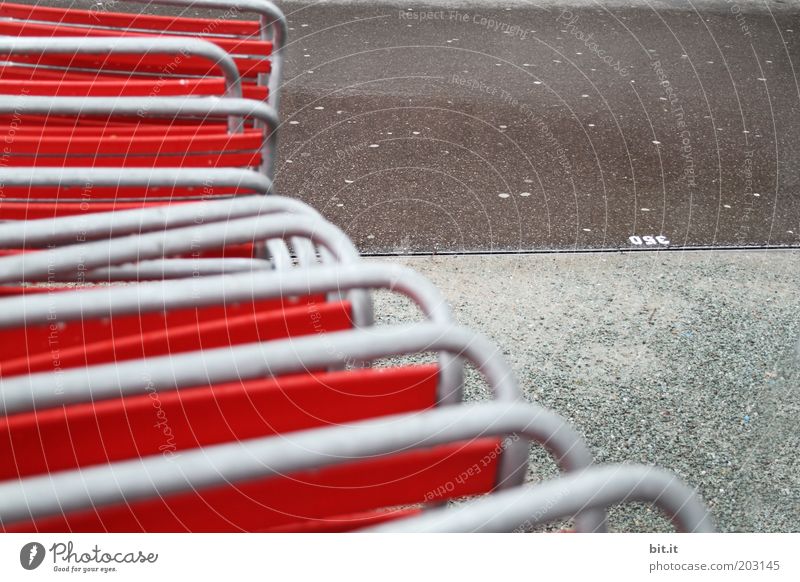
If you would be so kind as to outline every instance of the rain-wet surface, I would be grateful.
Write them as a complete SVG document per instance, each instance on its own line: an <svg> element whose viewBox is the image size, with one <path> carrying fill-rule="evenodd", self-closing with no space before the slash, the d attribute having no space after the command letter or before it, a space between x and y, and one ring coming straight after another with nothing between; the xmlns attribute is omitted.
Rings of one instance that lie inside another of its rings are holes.
<svg viewBox="0 0 800 582"><path fill-rule="evenodd" d="M718 10L587 9L569 8L411 10L384 6L285 6L291 27L282 100L278 192L306 200L347 232L364 253L461 252L689 247L798 246L800 234L800 12L743 12L732 2L720 1Z"/></svg>

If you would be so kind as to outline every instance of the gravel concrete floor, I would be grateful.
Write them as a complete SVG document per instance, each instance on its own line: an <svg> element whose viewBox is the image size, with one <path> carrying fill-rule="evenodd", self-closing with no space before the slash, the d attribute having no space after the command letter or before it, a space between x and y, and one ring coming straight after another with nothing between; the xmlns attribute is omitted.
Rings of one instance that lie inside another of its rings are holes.
<svg viewBox="0 0 800 582"><path fill-rule="evenodd" d="M800 252L680 252L411 257L383 259L413 267L435 282L452 306L457 321L494 339L514 367L527 397L551 408L568 418L585 436L599 462L640 462L668 467L697 488L711 508L721 531L800 532L800 393L800 322L797 290L800 283ZM669 531L669 524L647 508L631 507L612 511L612 528L629 531ZM390 295L378 295L375 307L382 324L415 317L407 301ZM533 450L531 481L555 474L555 468L546 456ZM473 401L489 397L476 374L469 375L467 397Z"/></svg>

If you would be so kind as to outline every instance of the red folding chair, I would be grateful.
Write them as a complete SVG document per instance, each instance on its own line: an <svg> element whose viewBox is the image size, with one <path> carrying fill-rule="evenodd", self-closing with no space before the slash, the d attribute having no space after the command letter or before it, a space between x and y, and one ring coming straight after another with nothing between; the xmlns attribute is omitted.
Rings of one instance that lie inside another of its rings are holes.
<svg viewBox="0 0 800 582"><path fill-rule="evenodd" d="M252 210L290 206L306 209L305 215L262 214L223 222L224 211L213 221L205 224L203 219L190 226L90 242L85 244L61 246L47 250L37 250L37 246L49 243L46 234L52 226L45 226L38 239L25 240L23 230L9 233L8 242L13 248L0 258L0 282L16 286L20 283L78 283L140 280L146 278L181 278L241 270L240 266L228 267L230 257L252 257L253 250L266 249L268 261L260 268L268 268L270 264L282 270L291 268L294 262L286 242L290 242L301 266L317 263L315 246L320 248L321 260L343 263L358 261L357 250L342 232L323 220L313 211L302 203L283 199L257 206L246 200L240 209L250 205ZM69 223L80 233L85 227L79 216L57 220ZM156 209L142 210L156 218L154 225L163 224L164 211ZM237 180L241 175L233 171L223 171L222 180ZM168 182L175 179L175 171L157 174ZM213 261L209 270L205 258L222 256L226 261ZM185 218L192 216L193 207L183 208ZM245 262L243 269L257 267L249 262ZM59 179L59 172L52 172L54 179ZM220 201L229 209L228 201ZM145 176L157 175L149 171ZM114 223L113 217L108 219L110 224ZM95 171L104 176L108 173Z"/></svg>
<svg viewBox="0 0 800 582"><path fill-rule="evenodd" d="M88 228L92 221L91 214L105 213L93 221L104 224L111 220L114 213L149 209L155 217L169 211L164 206L167 201L173 206L195 201L231 199L238 196L265 195L271 192L272 182L267 176L251 171L215 168L205 169L201 172L190 168L114 168L22 167L6 168L0 167L0 221L23 221L63 219L71 217L73 228L54 221L49 237L56 236L55 230L66 229L74 234L72 242L80 242L81 224ZM0 233L27 227L7 222ZM2 248L20 248L23 240L19 239ZM114 232L106 230L102 238L114 236ZM206 218L202 214L193 219L202 223Z"/></svg>
<svg viewBox="0 0 800 582"><path fill-rule="evenodd" d="M126 37L146 43L148 39L167 36L187 40L194 38L211 42L232 56L244 82L245 97L268 101L277 110L283 58L281 52L285 43L287 26L284 15L270 2L259 0L147 0L147 3L224 10L221 18L191 18L108 12L101 10L82 10L0 3L0 34L10 37L87 37L96 39ZM207 62L188 56L178 59L157 55L138 58L122 55L88 56L18 55L9 60L0 71L0 92L10 94L78 96L145 96L157 93L161 95L203 95L218 94L222 86L219 80L201 78L210 72ZM233 20L229 18L244 13L258 14L258 20Z"/></svg>
<svg viewBox="0 0 800 582"><path fill-rule="evenodd" d="M190 134L180 131L173 134L170 127L163 128L160 135L142 135L136 130L119 134L110 132L83 137L70 134L51 135L47 126L31 126L25 135L14 135L4 149L2 159L4 167L58 167L225 168L258 168L270 179L275 155L277 120L274 111L268 106L254 100L205 98L160 98L147 101L135 98L86 98L20 97L0 102L0 114L16 115L25 122L29 115L62 115L80 119L87 117L185 119L230 119L235 131L219 126L213 131ZM88 204L95 200L104 201L107 191L95 192L84 185L71 191L55 191L51 188L30 188L26 195L31 202L54 199ZM115 192L114 200L119 202L134 201L136 193ZM6 189L5 198L12 199L19 196L18 192ZM242 118L255 121L256 127L241 126ZM181 191L171 191L170 198L181 197ZM197 196L197 192L186 192L183 196Z"/></svg>
<svg viewBox="0 0 800 582"><path fill-rule="evenodd" d="M351 331L204 352L205 375L193 375L184 364L195 355L181 354L62 372L60 405L41 390L53 373L12 379L5 384L7 422L12 444L19 426L19 442L27 445L43 411L53 406L53 417L46 417L47 451L70 435L73 453L60 446L69 467L85 466L77 473L59 460L60 471L51 471L46 456L33 450L8 455L34 460L24 469L34 475L1 483L0 519L6 531L335 531L351 529L420 511L417 504L437 504L451 498L478 494L518 484L526 471L527 447L521 441L501 442L510 425L496 413L518 405L518 392L512 375L493 345L466 330L427 323L398 328ZM460 423L461 406L445 406L439 413L418 414L436 404L435 369L414 367L383 371L357 370L299 377L291 374L335 363L442 349L457 352L480 367L498 397L506 400L487 415ZM591 457L575 432L553 413L537 408L525 419L526 436L545 444L565 471L581 470L591 464ZM312 431L294 430L393 414L400 408L416 413L410 419L390 417L369 441L339 436L340 427ZM163 435L151 436L154 393L165 416L173 413L187 449L174 449L164 458ZM581 511L578 520L581 529L603 529L604 511ZM19 506L19 489L36 500L33 506ZM85 436L98 444L87 450L79 444ZM132 420L120 427L129 402ZM48 495L38 495L39 483L47 482ZM244 403L240 409L233 404L238 394ZM228 459L225 469L212 459ZM176 474L169 467L174 460L180 464ZM263 376L282 378L286 380L264 381ZM80 479L79 489L69 484Z"/></svg>

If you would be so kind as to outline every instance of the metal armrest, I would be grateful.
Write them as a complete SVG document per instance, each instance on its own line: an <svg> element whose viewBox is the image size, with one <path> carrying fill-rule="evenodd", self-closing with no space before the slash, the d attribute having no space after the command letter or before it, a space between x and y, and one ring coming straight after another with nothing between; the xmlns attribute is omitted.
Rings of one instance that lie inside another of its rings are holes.
<svg viewBox="0 0 800 582"><path fill-rule="evenodd" d="M710 533L716 531L710 514L693 489L685 484L674 474L656 467L640 465L618 464L590 468L548 480L533 487L521 487L500 492L451 508L435 509L418 516L394 521L364 530L375 532L508 532L574 516L579 512L589 509L603 509L616 504L632 502L645 502L654 504L668 516L679 531ZM592 532L578 527L583 532Z"/></svg>

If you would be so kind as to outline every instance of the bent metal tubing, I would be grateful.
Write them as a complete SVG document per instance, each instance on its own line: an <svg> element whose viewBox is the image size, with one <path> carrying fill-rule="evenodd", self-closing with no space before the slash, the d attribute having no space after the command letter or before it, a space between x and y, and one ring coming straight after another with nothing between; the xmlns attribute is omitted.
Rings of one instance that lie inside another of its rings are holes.
<svg viewBox="0 0 800 582"><path fill-rule="evenodd" d="M481 335L455 326L430 323L334 332L316 337L303 336L291 339L204 350L202 367L196 366L196 353L177 354L124 362L0 379L1 414L6 414L143 393L154 385L160 390L171 390L244 379L269 377L315 369L423 352L449 353L468 360L482 373L496 399L508 402L521 402L521 397L513 372L502 357L497 347ZM528 460L528 446L519 440L508 446L501 460L497 488L513 487L524 482ZM580 514L581 523L593 529L605 528L605 513L590 511ZM583 468L592 461L587 452L579 466ZM52 388L55 381L59 387L58 394Z"/></svg>
<svg viewBox="0 0 800 582"><path fill-rule="evenodd" d="M224 74L226 86L225 97L242 98L241 80L238 69L232 57L224 50L211 42L195 38L155 37L121 37L117 38L77 37L0 37L0 55L73 54L105 55L110 54L147 54L189 55L204 58L219 67ZM242 131L243 127L241 119L231 118L229 125L230 130L234 132ZM30 97L19 96L20 100ZM141 103L141 98L136 98Z"/></svg>
<svg viewBox="0 0 800 582"><path fill-rule="evenodd" d="M359 255L351 241L335 226L317 219L300 215L265 215L181 228L107 240L101 240L36 252L0 257L0 283L39 282L61 276L78 277L83 271L150 259L155 259L269 239L303 237L324 248L341 263L359 262ZM369 295L357 289L351 295L354 322L360 327L373 324Z"/></svg>
<svg viewBox="0 0 800 582"><path fill-rule="evenodd" d="M670 518L678 531L697 533L713 533L715 529L710 513L692 488L683 483L676 475L654 466L617 464L593 467L548 480L533 487L519 487L496 493L463 504L455 508L433 509L419 516L397 520L362 530L368 532L419 533L450 532L507 532L527 529L559 519L569 518L586 509L603 509L619 503L642 502L654 504Z"/></svg>
<svg viewBox="0 0 800 582"><path fill-rule="evenodd" d="M283 50L286 45L288 32L288 24L282 11L271 2L264 0L126 0L132 2L144 4L155 4L179 6L188 6L194 9L215 9L228 10L233 9L243 12L248 12L259 15L261 40L272 40L273 46L271 58L271 73L259 75L259 82L263 84L266 79L269 91L268 102L277 111L279 107L279 91L282 82L283 64L284 59Z"/></svg>
<svg viewBox="0 0 800 582"><path fill-rule="evenodd" d="M59 97L37 96L16 96L11 99L0 100L0 114L74 115L115 115L151 118L158 117L176 118L189 117L226 117L239 119L237 127L231 129L232 133L244 130L240 119L253 117L266 134L262 147L262 170L268 178L273 179L274 157L277 153L277 136L278 118L275 109L260 101L238 98L198 97L155 97L144 100L138 97ZM220 50L216 45L202 41L196 41ZM162 39L181 44L181 39ZM4 43L0 38L0 50ZM115 43L126 39L114 39Z"/></svg>
<svg viewBox="0 0 800 582"><path fill-rule="evenodd" d="M94 269L84 274L82 278L85 282L103 283L116 282L139 282L144 281L182 279L197 277L206 277L226 274L256 271L270 271L274 268L270 261L262 259L232 258L219 259L211 258L192 258L190 259L168 259L143 261L125 265Z"/></svg>
<svg viewBox="0 0 800 582"><path fill-rule="evenodd" d="M305 214L322 219L321 215L313 208L299 201L283 197L261 198L257 196L238 196L210 201L93 214L27 221L13 221L5 223L0 231L0 248L36 248L49 247L54 244L68 244L196 224L216 222L247 216L284 212ZM269 194L272 184L266 176L249 170L233 169L204 169L202 173L187 169L160 169L146 170L123 168L94 168L86 169L64 168L0 168L0 184L5 185L30 187L55 185L62 186L154 186L165 185L243 187L261 194ZM316 252L309 240L300 238L292 241L301 265L316 264Z"/></svg>
<svg viewBox="0 0 800 582"><path fill-rule="evenodd" d="M196 168L99 168L43 167L26 167L0 168L0 188L7 186L38 187L101 186L132 187L223 187L240 188L267 195L272 189L272 180L268 177L255 171L229 168L213 168L200 170ZM69 223L82 219L75 216L52 219ZM0 100L0 113L7 112L10 107L4 100ZM14 201L15 199L4 196L5 201ZM126 211L124 212L143 212L144 210ZM59 202L57 198L48 202ZM32 224L40 221L31 221Z"/></svg>
<svg viewBox="0 0 800 582"><path fill-rule="evenodd" d="M170 459L159 455L0 483L0 525L6 526L19 521L86 508L163 496L250 479L277 476L308 469L316 469L469 439L514 434L541 444L553 455L563 472L579 471L591 465L592 457L579 435L562 417L537 405L508 401L472 405L446 406L422 413L397 415L352 424L286 433L279 436L245 440L186 451ZM589 509L576 515L576 528L580 531L605 531L605 510ZM449 343L464 331L451 329L447 339ZM407 336L399 339L407 346L412 343ZM472 350L465 344L457 341L466 353ZM507 454L501 456L501 473Z"/></svg>
<svg viewBox="0 0 800 582"><path fill-rule="evenodd" d="M187 226L194 224L220 222L233 219L281 212L306 215L319 218L319 213L310 206L295 199L274 195L268 197L253 195L208 201L160 206L66 217L7 222L0 228L0 248L46 248L54 244L69 244ZM238 185L245 179L263 175L247 170L222 170L229 178L226 185ZM270 182L264 181L258 191L263 194L269 191ZM0 169L0 183L4 178L4 170ZM203 170L210 177L213 171Z"/></svg>
<svg viewBox="0 0 800 582"><path fill-rule="evenodd" d="M413 270L398 265L372 264L319 267L300 271L247 273L204 278L202 282L192 279L143 283L124 287L103 287L61 292L54 294L7 298L0 301L0 328L42 325L51 323L104 318L116 316L213 305L223 302L243 302L298 295L311 295L359 289L385 289L408 296L430 322L445 325L452 324L450 308L434 285ZM460 402L462 398L463 367L459 357L443 352L439 357L440 377L438 388L438 403L442 405ZM507 398L517 398L516 394L508 393Z"/></svg>

